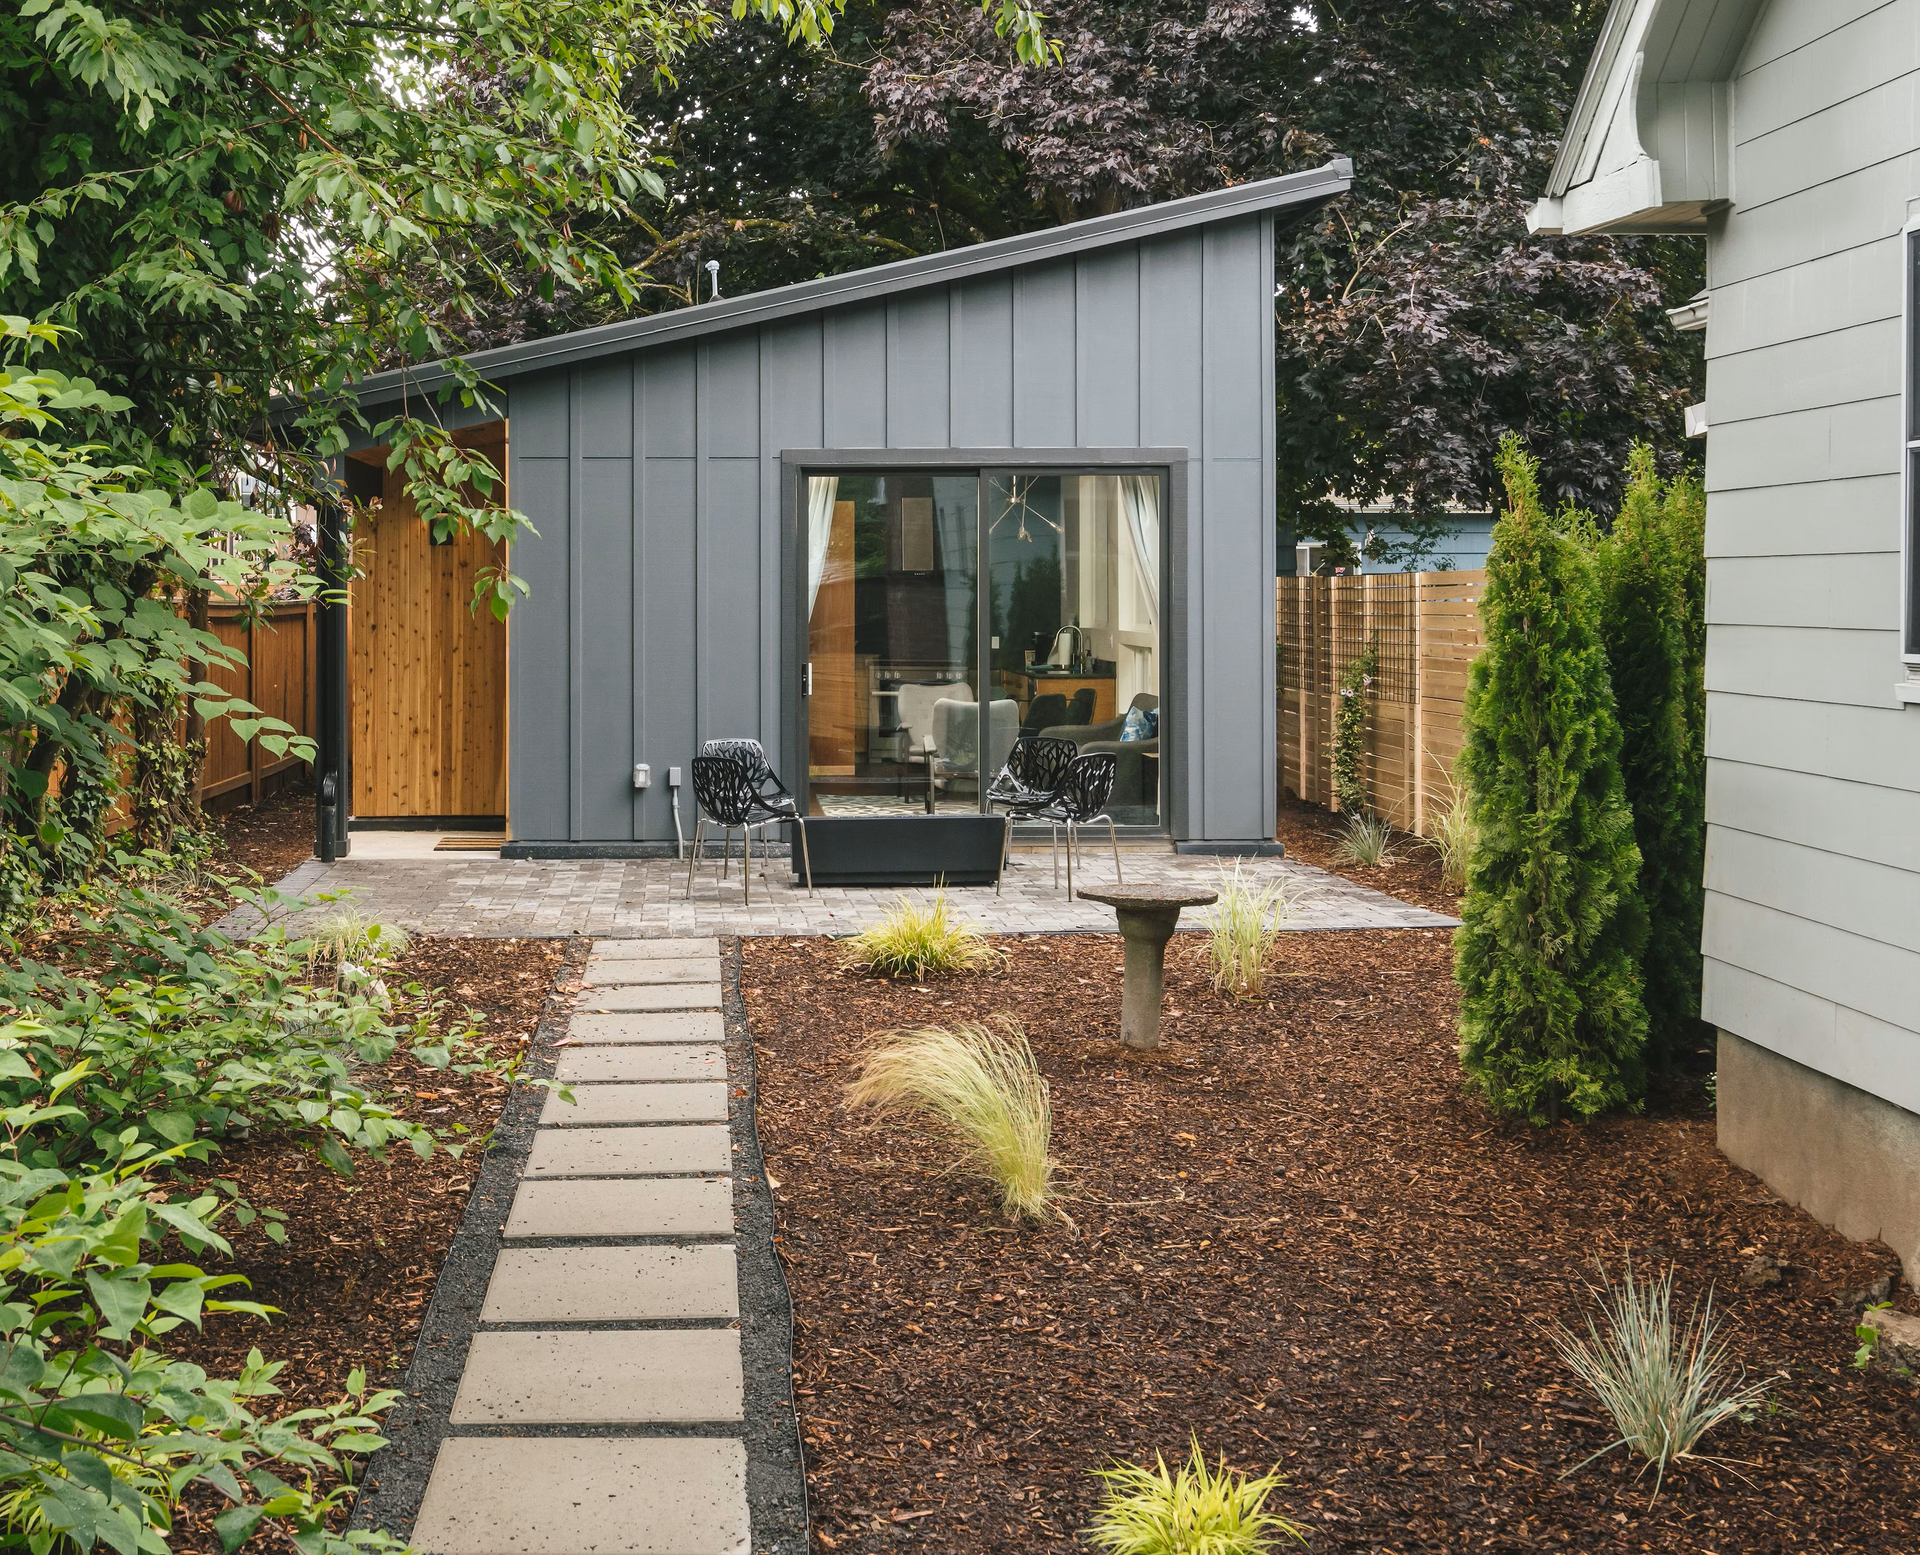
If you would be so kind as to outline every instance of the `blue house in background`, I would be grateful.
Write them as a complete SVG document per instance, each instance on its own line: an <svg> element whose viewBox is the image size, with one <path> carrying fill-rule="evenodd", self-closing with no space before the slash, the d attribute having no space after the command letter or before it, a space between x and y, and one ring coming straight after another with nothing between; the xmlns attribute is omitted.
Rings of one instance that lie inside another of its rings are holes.
<svg viewBox="0 0 1920 1555"><path fill-rule="evenodd" d="M1375 509L1355 508L1355 520L1346 531L1353 546L1363 556L1362 571L1375 572L1478 570L1484 568L1491 545L1495 516L1492 512L1460 512L1447 515L1451 533L1423 542L1396 523L1394 510L1383 507ZM1301 549L1312 547L1311 567L1325 566L1325 549L1320 541L1301 542L1282 524L1277 557L1279 576L1298 576L1302 569ZM1367 553L1376 549L1385 552L1377 558Z"/></svg>

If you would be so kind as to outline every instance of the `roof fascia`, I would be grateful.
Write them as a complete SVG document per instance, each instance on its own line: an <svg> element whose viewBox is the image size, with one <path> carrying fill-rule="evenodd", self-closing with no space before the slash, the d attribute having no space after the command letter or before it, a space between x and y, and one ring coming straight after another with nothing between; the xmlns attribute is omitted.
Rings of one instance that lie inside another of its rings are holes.
<svg viewBox="0 0 1920 1555"><path fill-rule="evenodd" d="M1031 264L1248 215L1280 211L1298 219L1346 192L1352 186L1353 162L1341 156L1318 168L1015 236L654 315L475 353L462 361L484 381L495 381L603 356L683 340ZM361 405L373 405L458 381L444 362L372 374L354 387Z"/></svg>

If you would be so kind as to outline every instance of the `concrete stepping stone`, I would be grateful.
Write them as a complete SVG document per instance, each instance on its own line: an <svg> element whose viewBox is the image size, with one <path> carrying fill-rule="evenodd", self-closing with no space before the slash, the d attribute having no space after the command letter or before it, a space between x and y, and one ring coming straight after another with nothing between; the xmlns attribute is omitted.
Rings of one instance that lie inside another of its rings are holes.
<svg viewBox="0 0 1920 1555"><path fill-rule="evenodd" d="M728 1072L723 1048L700 1045L625 1046L621 1047L562 1048L555 1075L563 1083L597 1083L708 1080L724 1080Z"/></svg>
<svg viewBox="0 0 1920 1555"><path fill-rule="evenodd" d="M542 1126L573 1127L624 1124L723 1122L727 1120L727 1087L724 1081L689 1083L669 1082L577 1085L570 1088L574 1100L570 1103L557 1092L549 1091L540 1119Z"/></svg>
<svg viewBox="0 0 1920 1555"><path fill-rule="evenodd" d="M669 1125L654 1127L589 1127L537 1130L523 1178L606 1178L729 1173L732 1168L731 1133L725 1125Z"/></svg>
<svg viewBox="0 0 1920 1555"><path fill-rule="evenodd" d="M601 939L594 942L589 961L614 960L631 960L718 959L720 947L716 937L700 938L645 938Z"/></svg>
<svg viewBox="0 0 1920 1555"><path fill-rule="evenodd" d="M696 960L630 960L599 963L590 962L585 970L585 981L590 986L668 985L717 982L720 975L720 962L715 958Z"/></svg>
<svg viewBox="0 0 1920 1555"><path fill-rule="evenodd" d="M542 1323L709 1319L731 1319L739 1316L737 1260L732 1245L710 1243L683 1247L612 1247L509 1249L498 1255L481 1312L482 1323Z"/></svg>
<svg viewBox="0 0 1920 1555"><path fill-rule="evenodd" d="M743 1383L738 1329L481 1332L474 1336L450 1417L451 1425L711 1423L739 1421L743 1416Z"/></svg>
<svg viewBox="0 0 1920 1555"><path fill-rule="evenodd" d="M719 1010L721 1002L721 991L717 981L704 983L663 986L629 986L589 989L578 996L575 1009L582 1012L636 1012L702 1010Z"/></svg>
<svg viewBox="0 0 1920 1555"><path fill-rule="evenodd" d="M423 1555L746 1555L750 1542L744 1443L733 1439L689 1438L542 1438L449 1438L439 1449L410 1542Z"/></svg>
<svg viewBox="0 0 1920 1555"><path fill-rule="evenodd" d="M517 1190L504 1233L507 1239L731 1236L734 1230L731 1180L726 1178L584 1179L522 1182Z"/></svg>
<svg viewBox="0 0 1920 1555"><path fill-rule="evenodd" d="M697 1011L653 1013L589 1013L572 1015L569 1025L569 1042L579 1044L633 1044L694 1042L719 1043L725 1040L724 1023L718 1011Z"/></svg>

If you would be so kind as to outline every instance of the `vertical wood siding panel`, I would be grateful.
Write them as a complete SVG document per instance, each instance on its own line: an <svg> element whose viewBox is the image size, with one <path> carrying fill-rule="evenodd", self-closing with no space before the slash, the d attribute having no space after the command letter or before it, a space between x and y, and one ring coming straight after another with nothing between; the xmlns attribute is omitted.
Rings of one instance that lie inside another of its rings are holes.
<svg viewBox="0 0 1920 1555"><path fill-rule="evenodd" d="M1078 406L1077 431L1081 447L1132 447L1141 445L1140 253L1137 244L1085 255L1077 263L1076 333Z"/></svg>
<svg viewBox="0 0 1920 1555"><path fill-rule="evenodd" d="M783 555L785 527L782 450L822 447L824 439L822 320L812 317L770 326L762 332L763 441L758 490L762 539L761 618L770 637L763 658L763 678L771 676L771 689L762 697L762 739L784 776L804 757L798 749L798 705L794 692L801 665L787 656L789 640L796 633L798 612L793 593L799 583L785 568L803 566L803 558Z"/></svg>
<svg viewBox="0 0 1920 1555"><path fill-rule="evenodd" d="M642 379L643 409L647 457L692 457L695 452L695 405L696 383L695 353L692 347L674 346L646 353L646 369Z"/></svg>
<svg viewBox="0 0 1920 1555"><path fill-rule="evenodd" d="M701 738L759 737L762 728L758 693L761 646L770 636L770 625L759 616L759 574L756 559L758 535L758 462L742 458L711 458L706 461L705 579L702 591L703 645Z"/></svg>
<svg viewBox="0 0 1920 1555"><path fill-rule="evenodd" d="M588 363L580 369L580 452L583 458L631 457L633 449L633 376L629 359L616 358Z"/></svg>
<svg viewBox="0 0 1920 1555"><path fill-rule="evenodd" d="M1078 441L1075 423L1075 267L1071 262L1030 267L1014 273L1014 413L1013 442L1016 447L1073 447Z"/></svg>
<svg viewBox="0 0 1920 1555"><path fill-rule="evenodd" d="M887 431L887 358L885 305L876 304L835 310L825 314L824 446L834 448L873 448L885 446Z"/></svg>
<svg viewBox="0 0 1920 1555"><path fill-rule="evenodd" d="M1201 776L1205 837L1226 840L1261 838L1265 811L1259 775L1272 767L1272 741L1265 736L1260 699L1272 659L1273 581L1259 569L1259 527L1272 528L1272 519L1261 507L1263 469L1257 460L1209 460L1202 586L1207 608L1197 612L1202 640L1195 673L1205 743Z"/></svg>
<svg viewBox="0 0 1920 1555"><path fill-rule="evenodd" d="M642 696L646 710L645 758L656 765L657 781L664 786L666 766L685 765L696 752L693 659L696 644L694 460L683 457L648 457L642 461L640 507L647 521L640 541L643 555L639 617L644 640ZM656 813L656 837L673 834L667 795ZM649 451L654 441L651 421L644 424ZM683 805L693 802L690 787L683 794Z"/></svg>
<svg viewBox="0 0 1920 1555"><path fill-rule="evenodd" d="M1205 240L1207 274L1203 293L1206 307L1205 388L1208 398L1208 459L1259 458L1267 441L1263 430L1274 414L1272 400L1262 401L1261 390L1269 375L1271 353L1262 346L1271 336L1258 313L1272 314L1271 292L1262 298L1259 223L1249 220L1209 228Z"/></svg>
<svg viewBox="0 0 1920 1555"><path fill-rule="evenodd" d="M1002 448L1013 444L1013 389L1014 367L1012 277L998 276L959 284L951 289L951 443L957 447Z"/></svg>
<svg viewBox="0 0 1920 1555"><path fill-rule="evenodd" d="M713 338L707 345L709 370L708 407L712 422L706 430L706 448L709 457L756 457L760 448L758 360L758 340L753 332L741 332Z"/></svg>
<svg viewBox="0 0 1920 1555"><path fill-rule="evenodd" d="M571 701L567 648L569 613L568 556L570 513L566 451L565 377L554 373L516 382L509 442L509 487L514 505L527 515L539 533L514 541L509 564L528 583L529 593L513 610L510 621L509 826L516 838L549 840L566 838Z"/></svg>
<svg viewBox="0 0 1920 1555"><path fill-rule="evenodd" d="M573 520L581 533L584 568L579 590L584 628L580 635L581 680L575 697L581 755L579 836L592 840L629 840L634 830L630 767L634 741L633 714L633 461L627 458L587 458L581 462L581 486ZM627 437L631 437L631 401L622 397Z"/></svg>
<svg viewBox="0 0 1920 1555"><path fill-rule="evenodd" d="M888 304L887 447L934 448L947 446L949 424L949 307L945 287L936 287L898 297Z"/></svg>

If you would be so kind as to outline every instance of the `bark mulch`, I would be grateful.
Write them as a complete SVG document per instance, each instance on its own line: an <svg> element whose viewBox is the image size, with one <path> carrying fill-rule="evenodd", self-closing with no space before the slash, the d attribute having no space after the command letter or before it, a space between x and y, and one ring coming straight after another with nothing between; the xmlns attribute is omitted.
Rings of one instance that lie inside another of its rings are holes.
<svg viewBox="0 0 1920 1555"><path fill-rule="evenodd" d="M270 885L313 856L315 825L314 798L311 785L291 785L265 799L257 810L247 804L210 818L210 828L220 837L221 851L210 867L216 872L230 875L241 869L253 871Z"/></svg>
<svg viewBox="0 0 1920 1555"><path fill-rule="evenodd" d="M1072 1546L1099 1499L1089 1471L1113 1459L1184 1455L1191 1437L1249 1470L1279 1464L1290 1479L1279 1503L1310 1528L1311 1548L1359 1551L1560 1550L1739 1552L1920 1549L1920 1414L1913 1389L1854 1369L1850 1292L1898 1268L1889 1250L1826 1231L1719 1156L1704 1090L1680 1089L1648 1112L1538 1132L1498 1120L1460 1090L1446 934L1383 931L1287 934L1274 952L1270 1001L1236 1005L1208 988L1197 935L1175 940L1168 977L1169 1045L1157 1056L1116 1050L1120 946L1108 935L1009 938L1004 971L915 985L844 973L823 941L747 940L742 978L759 1074L760 1123L796 1311L797 1386L809 1456L816 1550L1056 1551ZM941 1171L946 1156L904 1124L871 1125L840 1110L840 1092L861 1042L885 1028L1006 1013L1023 1021L1052 1087L1056 1146L1077 1227L1010 1228L983 1184ZM1660 1492L1617 1454L1561 1477L1612 1438L1539 1326L1581 1317L1597 1257L1617 1276L1628 1255L1642 1273L1674 1267L1682 1309L1711 1285L1739 1364L1778 1380L1772 1409L1707 1439L1730 1462L1681 1465ZM1777 1286L1743 1289L1743 1272L1762 1253L1789 1265Z"/></svg>
<svg viewBox="0 0 1920 1555"><path fill-rule="evenodd" d="M1287 856L1431 910L1457 917L1461 898L1445 881L1439 865L1425 840L1409 833L1394 832L1390 861L1378 866L1367 866L1340 859L1335 850L1345 828L1342 816L1316 805L1285 797L1278 805L1276 838L1283 843Z"/></svg>

